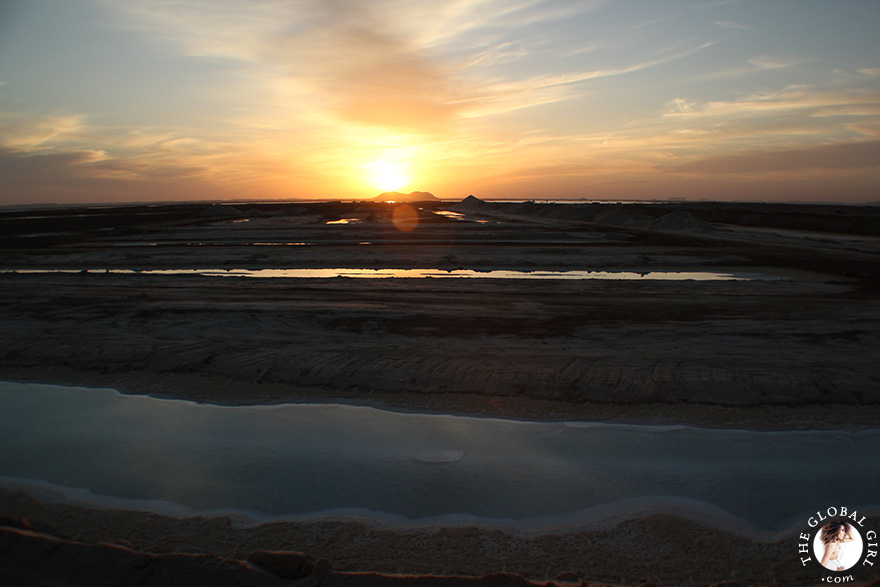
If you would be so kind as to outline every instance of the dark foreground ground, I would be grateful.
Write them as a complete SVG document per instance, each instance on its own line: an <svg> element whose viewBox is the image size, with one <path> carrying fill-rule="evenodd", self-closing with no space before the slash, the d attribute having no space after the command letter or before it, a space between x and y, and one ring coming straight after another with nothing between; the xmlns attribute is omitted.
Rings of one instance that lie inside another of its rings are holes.
<svg viewBox="0 0 880 587"><path fill-rule="evenodd" d="M872 207L690 203L645 205L492 204L472 199L456 204L426 203L408 216L392 204L352 203L205 205L0 211L0 346L0 378L105 386L136 393L220 403L347 401L446 412L465 412L538 419L568 418L749 428L850 430L876 427L880 406L880 209ZM257 550L294 550L320 558L302 584L453 584L462 579L392 578L390 574L484 577L501 571L543 583L558 576L574 583L634 585L644 578L662 585L706 585L729 579L750 585L801 585L818 583L822 575L799 567L794 536L754 540L678 518L652 516L578 533L530 537L469 527L404 532L354 523L326 522L236 528L216 519L173 520L131 512L93 511L3 491L0 511L16 529L4 530L0 566L6 568L22 582L85 561L114 560L134 584L156 573L222 572L228 584L280 580L243 562ZM258 279L104 272L108 270L309 268L313 267L633 271L733 271L786 277L781 281L733 281L421 279ZM494 575L475 584L517 584L514 576ZM70 269L75 273L26 273L34 269Z"/></svg>
<svg viewBox="0 0 880 587"><path fill-rule="evenodd" d="M176 519L143 512L99 510L43 502L18 492L0 490L7 527L0 527L0 581L26 585L284 585L296 578L296 585L419 586L473 585L477 586L586 585L593 587L630 586L676 586L819 585L830 574L813 565L803 566L799 561L797 532L790 532L765 540L757 540L670 515L659 514L617 522L602 528L536 535L474 527L432 528L410 531L359 522L272 523L238 529L225 517ZM877 584L878 572L868 567L841 574L854 577L850 584Z"/></svg>

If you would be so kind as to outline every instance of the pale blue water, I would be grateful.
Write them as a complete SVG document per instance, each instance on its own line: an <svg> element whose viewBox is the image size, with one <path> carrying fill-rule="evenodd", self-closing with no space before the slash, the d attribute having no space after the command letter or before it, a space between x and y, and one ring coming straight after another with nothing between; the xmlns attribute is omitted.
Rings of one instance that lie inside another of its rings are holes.
<svg viewBox="0 0 880 587"><path fill-rule="evenodd" d="M112 390L2 383L0 389L0 476L88 489L97 495L178 503L196 511L247 510L270 516L296 517L333 511L375 517L398 516L412 520L463 514L488 522L500 519L513 523L552 518L557 522L575 521L589 511L669 503L746 520L758 528L774 530L803 514L833 505L853 508L878 504L880 430L856 432L774 432L522 421L391 412L365 407L314 404L247 407L223 407L118 394ZM829 476L840 476L840 483L829 483Z"/></svg>

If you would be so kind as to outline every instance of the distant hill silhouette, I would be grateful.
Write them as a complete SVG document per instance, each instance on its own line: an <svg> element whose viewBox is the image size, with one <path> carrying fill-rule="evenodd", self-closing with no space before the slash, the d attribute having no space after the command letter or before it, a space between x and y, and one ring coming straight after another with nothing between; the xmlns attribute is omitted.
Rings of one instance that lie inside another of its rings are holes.
<svg viewBox="0 0 880 587"><path fill-rule="evenodd" d="M371 199L371 201L383 201L406 202L428 201L439 200L434 195L429 192L419 191L414 191L408 194L404 194L400 192L393 191L383 193Z"/></svg>
<svg viewBox="0 0 880 587"><path fill-rule="evenodd" d="M474 211L484 209L491 209L493 205L478 198L472 195L469 195L463 200L453 206L453 208L468 211Z"/></svg>

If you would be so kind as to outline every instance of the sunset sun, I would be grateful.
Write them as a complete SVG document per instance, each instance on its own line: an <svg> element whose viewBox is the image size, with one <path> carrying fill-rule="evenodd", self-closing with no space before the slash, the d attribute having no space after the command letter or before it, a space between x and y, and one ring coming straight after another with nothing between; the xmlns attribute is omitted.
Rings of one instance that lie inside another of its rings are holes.
<svg viewBox="0 0 880 587"><path fill-rule="evenodd" d="M408 172L408 164L399 161L379 160L371 163L366 166L367 172L367 179L371 185L383 191L393 191L401 189L409 183L410 179Z"/></svg>

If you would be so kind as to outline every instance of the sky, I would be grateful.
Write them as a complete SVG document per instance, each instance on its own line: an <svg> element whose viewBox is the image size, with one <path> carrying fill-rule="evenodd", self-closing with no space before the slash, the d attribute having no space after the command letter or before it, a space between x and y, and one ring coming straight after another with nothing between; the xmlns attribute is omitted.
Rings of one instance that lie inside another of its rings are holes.
<svg viewBox="0 0 880 587"><path fill-rule="evenodd" d="M372 197L384 191L429 191L441 198L615 199L878 202L880 193L880 0L0 0L0 204L266 199L352 199Z"/></svg>

